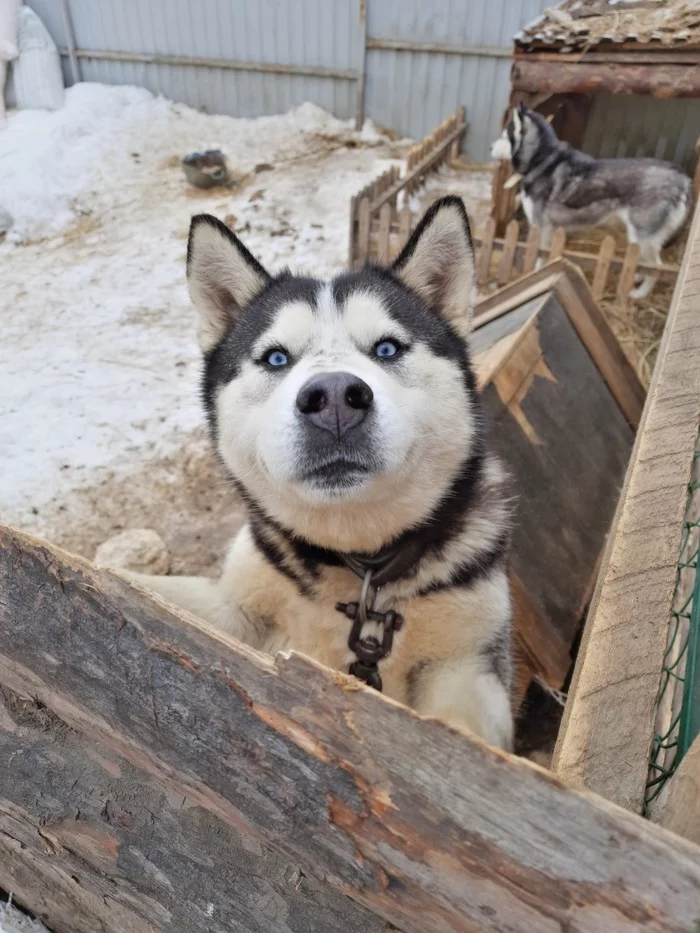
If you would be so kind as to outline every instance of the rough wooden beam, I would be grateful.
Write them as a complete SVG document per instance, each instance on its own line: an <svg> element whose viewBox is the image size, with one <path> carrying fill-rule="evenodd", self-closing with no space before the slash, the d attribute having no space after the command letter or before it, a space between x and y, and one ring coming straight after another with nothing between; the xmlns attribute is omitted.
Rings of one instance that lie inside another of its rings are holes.
<svg viewBox="0 0 700 933"><path fill-rule="evenodd" d="M628 95L636 94L663 98L700 97L700 69L695 65L658 65L602 63L592 64L565 62L555 65L547 61L534 61L520 59L514 62L511 75L513 91L531 94L590 94L603 92Z"/></svg>
<svg viewBox="0 0 700 933"><path fill-rule="evenodd" d="M229 933L233 926L242 933L307 933L311 930L362 933L383 933L386 923L332 887L303 872L296 863L276 854L253 836L234 829L225 820L103 746L73 730L41 704L0 687L0 886L41 916L56 933L146 933L165 928L171 933Z"/></svg>
<svg viewBox="0 0 700 933"><path fill-rule="evenodd" d="M642 810L658 692L666 646L687 495L700 416L700 314L700 211L696 211L653 378L587 622L554 759L555 770L567 780L584 785L607 798L638 812Z"/></svg>
<svg viewBox="0 0 700 933"><path fill-rule="evenodd" d="M683 757L677 770L662 793L664 798L658 821L660 825L685 838L700 844L700 736L698 736Z"/></svg>
<svg viewBox="0 0 700 933"><path fill-rule="evenodd" d="M353 680L294 655L275 661L211 630L116 577L9 528L0 528L0 682L16 693L31 695L77 732L130 763L142 776L223 821L236 834L269 846L406 933L485 931L608 933L688 933L700 924L700 849L592 795L567 788L550 774L432 721L424 720ZM118 898L119 847L116 872L110 861L111 843L92 845L82 840L78 853L85 871L103 873ZM156 933L172 929L154 883L151 925ZM221 869L213 858L193 868L193 883L208 884ZM52 893L27 878L30 900L42 898L50 914ZM41 825L49 851L54 845L51 824ZM22 859L10 850L5 873ZM79 811L70 830L81 836ZM157 870L153 848L142 853ZM65 797L65 786L48 789ZM227 917L231 929L239 922L236 916ZM199 929L213 930L204 917Z"/></svg>

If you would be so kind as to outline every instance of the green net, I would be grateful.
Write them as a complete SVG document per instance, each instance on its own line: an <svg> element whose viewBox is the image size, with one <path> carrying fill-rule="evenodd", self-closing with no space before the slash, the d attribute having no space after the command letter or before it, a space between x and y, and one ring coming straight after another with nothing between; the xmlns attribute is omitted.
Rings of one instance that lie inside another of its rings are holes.
<svg viewBox="0 0 700 933"><path fill-rule="evenodd" d="M647 810L663 789L700 726L700 687L694 673L700 674L700 636L698 632L700 613L700 588L697 570L700 547L700 439L696 444L691 481L688 488L688 495L668 638L658 699L655 733L652 746L645 800Z"/></svg>

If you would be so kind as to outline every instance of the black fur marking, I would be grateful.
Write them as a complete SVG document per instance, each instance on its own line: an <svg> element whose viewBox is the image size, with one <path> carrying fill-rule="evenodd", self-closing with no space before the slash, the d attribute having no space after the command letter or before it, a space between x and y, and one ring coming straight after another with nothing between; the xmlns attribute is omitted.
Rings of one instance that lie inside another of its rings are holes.
<svg viewBox="0 0 700 933"><path fill-rule="evenodd" d="M430 584L419 591L419 595L423 596L457 587L462 588L468 588L488 577L494 568L504 563L509 545L510 536L508 532L503 532L496 540L490 548L480 553L471 560L453 569L449 577L445 580L439 580Z"/></svg>
<svg viewBox="0 0 700 933"><path fill-rule="evenodd" d="M295 276L288 272L284 272L270 281L248 306L244 308L230 330L214 348L205 355L201 389L202 398L214 438L216 434L216 413L215 398L218 389L236 378L243 360L250 359L253 347L263 333L269 328L281 306L294 301L303 301L315 309L321 282L315 279Z"/></svg>
<svg viewBox="0 0 700 933"><path fill-rule="evenodd" d="M251 531L255 545L272 566L296 585L301 595L307 597L313 597L313 590L288 564L283 553L265 532L264 523L253 520L251 524Z"/></svg>
<svg viewBox="0 0 700 933"><path fill-rule="evenodd" d="M506 623L495 635L482 651L481 656L485 661L490 672L492 672L509 692L512 685L512 642L510 625Z"/></svg>

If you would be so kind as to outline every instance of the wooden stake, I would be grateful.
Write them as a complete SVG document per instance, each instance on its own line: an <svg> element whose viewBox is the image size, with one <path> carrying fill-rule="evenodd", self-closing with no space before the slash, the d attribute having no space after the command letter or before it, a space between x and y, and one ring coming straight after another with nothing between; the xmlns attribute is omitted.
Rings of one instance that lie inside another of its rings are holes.
<svg viewBox="0 0 700 933"><path fill-rule="evenodd" d="M410 237L412 226L412 215L410 209L406 203L399 214L399 249L402 249Z"/></svg>
<svg viewBox="0 0 700 933"><path fill-rule="evenodd" d="M502 256L498 271L497 280L499 285L504 285L509 281L512 271L516 245L518 240L519 232L519 223L515 220L511 220L506 229L506 234Z"/></svg>
<svg viewBox="0 0 700 933"><path fill-rule="evenodd" d="M370 199L364 196L360 201L358 215L358 234L357 257L357 265L362 265L368 260L369 252L370 230Z"/></svg>
<svg viewBox="0 0 700 933"><path fill-rule="evenodd" d="M604 238L599 251L598 258L594 274L592 289L594 298L599 301L604 295L611 261L615 253L615 241L613 237L609 235Z"/></svg>
<svg viewBox="0 0 700 933"><path fill-rule="evenodd" d="M541 231L538 226L534 226L529 229L522 267L523 274L527 274L533 271L536 266L540 244Z"/></svg>
<svg viewBox="0 0 700 933"><path fill-rule="evenodd" d="M557 228L554 233L552 239L548 260L551 261L558 259L563 255L566 241L566 234L564 228Z"/></svg>
<svg viewBox="0 0 700 933"><path fill-rule="evenodd" d="M494 218L490 218L482 239L481 251L477 263L477 284L481 286L485 285L488 281L491 255L496 229L496 222Z"/></svg>
<svg viewBox="0 0 700 933"><path fill-rule="evenodd" d="M380 208L379 217L378 244L377 250L378 254L378 261L382 264L387 264L390 257L389 248L390 232L393 212L391 204L387 202Z"/></svg>

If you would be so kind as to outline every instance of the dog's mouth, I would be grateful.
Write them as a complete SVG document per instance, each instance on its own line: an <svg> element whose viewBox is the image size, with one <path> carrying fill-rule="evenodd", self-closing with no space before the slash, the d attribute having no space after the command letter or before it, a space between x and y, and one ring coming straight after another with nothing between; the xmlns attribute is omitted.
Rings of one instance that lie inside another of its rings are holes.
<svg viewBox="0 0 700 933"><path fill-rule="evenodd" d="M365 482L374 471L371 465L367 462L342 458L309 464L300 472L299 479L304 484L329 491L349 489Z"/></svg>

